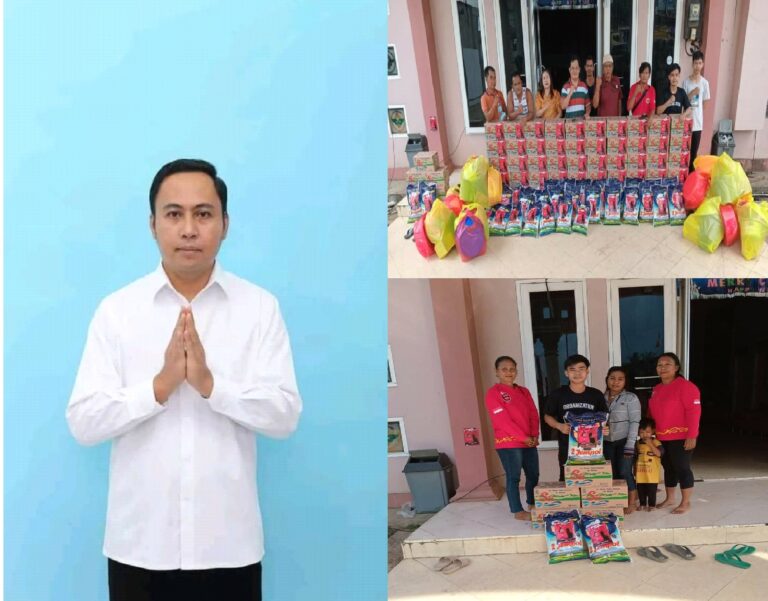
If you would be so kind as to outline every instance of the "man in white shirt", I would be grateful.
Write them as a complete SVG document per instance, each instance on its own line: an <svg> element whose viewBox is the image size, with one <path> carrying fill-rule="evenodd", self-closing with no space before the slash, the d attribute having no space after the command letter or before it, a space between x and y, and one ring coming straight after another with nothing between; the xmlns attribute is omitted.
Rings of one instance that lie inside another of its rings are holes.
<svg viewBox="0 0 768 601"><path fill-rule="evenodd" d="M222 270L215 258L228 230L227 188L211 163L183 158L161 167L150 188L150 227L163 259L158 269L103 299L90 325L86 345L66 415L72 433L81 444L91 445L112 439L109 492L104 552L108 559L110 601L169 601L179 599L206 601L252 601L261 599L262 523L257 499L255 433L284 438L295 430L302 406L295 379L289 340L276 299L265 290Z"/></svg>
<svg viewBox="0 0 768 601"><path fill-rule="evenodd" d="M708 81L702 76L702 72L704 64L704 54L700 51L695 51L692 56L693 73L685 79L682 86L688 97L691 105L693 125L692 129L689 172L694 170L693 164L698 152L703 126L703 103L710 99L710 87Z"/></svg>

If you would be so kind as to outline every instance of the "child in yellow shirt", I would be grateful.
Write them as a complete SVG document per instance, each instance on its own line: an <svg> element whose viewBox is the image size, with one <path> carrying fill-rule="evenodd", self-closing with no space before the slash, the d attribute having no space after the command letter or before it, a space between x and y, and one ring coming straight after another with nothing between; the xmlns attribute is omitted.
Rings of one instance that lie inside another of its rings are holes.
<svg viewBox="0 0 768 601"><path fill-rule="evenodd" d="M635 476L639 501L641 510L650 511L656 509L656 497L657 487L660 480L660 472L661 456L664 450L661 442L654 438L655 424L653 419L647 418L640 421L636 446L637 452L635 466Z"/></svg>

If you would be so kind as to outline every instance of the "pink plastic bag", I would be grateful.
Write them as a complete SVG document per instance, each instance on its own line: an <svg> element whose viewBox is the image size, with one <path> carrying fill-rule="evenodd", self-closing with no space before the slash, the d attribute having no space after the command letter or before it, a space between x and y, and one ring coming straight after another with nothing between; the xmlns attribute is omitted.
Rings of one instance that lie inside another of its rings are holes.
<svg viewBox="0 0 768 601"><path fill-rule="evenodd" d="M425 227L426 213L413 225L413 235L415 244L418 251L423 257L428 258L435 254L434 246L427 236Z"/></svg>

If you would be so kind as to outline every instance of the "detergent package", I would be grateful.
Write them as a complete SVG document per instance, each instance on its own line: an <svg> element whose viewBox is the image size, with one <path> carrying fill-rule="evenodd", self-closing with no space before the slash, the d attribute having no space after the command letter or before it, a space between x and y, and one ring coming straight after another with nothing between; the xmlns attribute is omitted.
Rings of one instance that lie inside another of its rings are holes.
<svg viewBox="0 0 768 601"><path fill-rule="evenodd" d="M518 188L511 198L511 202L509 210L509 214L506 225L505 236L520 235L522 230L522 219L520 207L519 190Z"/></svg>
<svg viewBox="0 0 768 601"><path fill-rule="evenodd" d="M493 209L489 226L489 232L491 236L504 236L506 232L507 223L509 219L509 208L499 205Z"/></svg>
<svg viewBox="0 0 768 601"><path fill-rule="evenodd" d="M623 544L618 525L619 521L615 513L601 516L585 514L581 517L581 528L587 547L588 555L593 563L604 563L616 561L625 562L630 561L630 557Z"/></svg>
<svg viewBox="0 0 768 601"><path fill-rule="evenodd" d="M539 226L539 212L535 200L535 191L528 189L521 191L520 200L520 206L523 223L521 235L528 237L537 237Z"/></svg>
<svg viewBox="0 0 768 601"><path fill-rule="evenodd" d="M566 196L562 196L558 203L556 217L556 232L566 234L570 234L572 230L572 226L573 204Z"/></svg>
<svg viewBox="0 0 768 601"><path fill-rule="evenodd" d="M654 198L653 213L653 223L654 227L664 225L668 225L670 221L668 193L668 186L664 185L654 185L652 188Z"/></svg>
<svg viewBox="0 0 768 601"><path fill-rule="evenodd" d="M607 180L604 189L604 199L602 223L606 225L619 225L621 222L621 215L620 208L621 200L621 184L616 180Z"/></svg>
<svg viewBox="0 0 768 601"><path fill-rule="evenodd" d="M432 182L423 181L419 183L420 190L421 204L422 204L424 212L429 212L434 202L437 198L437 182Z"/></svg>
<svg viewBox="0 0 768 601"><path fill-rule="evenodd" d="M654 215L654 196L651 182L646 180L639 185L639 223L652 223Z"/></svg>
<svg viewBox="0 0 768 601"><path fill-rule="evenodd" d="M420 185L416 183L409 183L406 188L406 197L409 209L408 218L408 222L411 223L416 222L425 212L424 208L421 201L420 189Z"/></svg>
<svg viewBox="0 0 768 601"><path fill-rule="evenodd" d="M601 464L605 462L603 451L603 426L607 418L607 413L603 412L584 411L576 413L569 411L565 413L565 422L569 424L571 428L569 433L567 461L569 465L592 464L596 463Z"/></svg>
<svg viewBox="0 0 768 601"><path fill-rule="evenodd" d="M591 224L600 223L603 209L602 202L602 191L599 182L590 182L585 187L585 191L586 203L589 210L589 221Z"/></svg>
<svg viewBox="0 0 768 601"><path fill-rule="evenodd" d="M559 214L559 209L560 205L563 201L563 195L562 186L557 181L551 181L547 183L547 189L554 216L557 218Z"/></svg>
<svg viewBox="0 0 768 601"><path fill-rule="evenodd" d="M639 190L637 186L631 185L626 185L623 194L623 205L622 222L628 224L637 225L639 221Z"/></svg>
<svg viewBox="0 0 768 601"><path fill-rule="evenodd" d="M686 216L686 212L682 190L682 186L678 183L673 183L668 186L669 211L670 225L681 225L684 223Z"/></svg>
<svg viewBox="0 0 768 601"><path fill-rule="evenodd" d="M544 516L545 530L545 535L550 564L557 564L565 561L588 558L588 554L585 548L580 525L580 518L577 509L565 512L557 512L548 514Z"/></svg>
<svg viewBox="0 0 768 601"><path fill-rule="evenodd" d="M537 204L539 207L541 215L540 219L539 236L542 237L555 232L556 224L556 219L549 195L546 193L540 193L537 197Z"/></svg>
<svg viewBox="0 0 768 601"><path fill-rule="evenodd" d="M580 198L573 210L573 216L572 231L587 236L589 223L589 207L586 202L586 199L582 200Z"/></svg>

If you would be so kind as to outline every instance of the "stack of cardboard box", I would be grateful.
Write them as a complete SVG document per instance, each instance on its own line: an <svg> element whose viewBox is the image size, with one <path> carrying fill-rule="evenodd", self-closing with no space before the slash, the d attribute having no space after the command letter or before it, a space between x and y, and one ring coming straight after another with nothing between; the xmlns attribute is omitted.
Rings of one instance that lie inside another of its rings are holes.
<svg viewBox="0 0 768 601"><path fill-rule="evenodd" d="M448 187L448 182L450 174L447 167L440 167L440 160L437 152L424 151L414 155L414 167L407 170L407 183L418 183L422 181L433 182L437 185L437 195L444 196Z"/></svg>
<svg viewBox="0 0 768 601"><path fill-rule="evenodd" d="M607 166L606 120L596 118L585 121L585 134L586 140L585 144L587 159L587 171L586 176L590 179L605 179L607 176Z"/></svg>
<svg viewBox="0 0 768 601"><path fill-rule="evenodd" d="M620 117L609 117L605 119L606 125L606 149L607 177L613 179L618 179L622 181L628 176L627 155L627 119Z"/></svg>
<svg viewBox="0 0 768 601"><path fill-rule="evenodd" d="M681 181L684 180L688 172L688 166L690 159L690 144L692 129L692 118L686 118L681 115L672 115L669 120L669 139L668 162L669 166L668 175L670 177L677 176Z"/></svg>
<svg viewBox="0 0 768 601"><path fill-rule="evenodd" d="M556 180L566 179L568 175L567 170L567 163L565 133L565 122L561 119L545 120L544 126L546 171L549 179Z"/></svg>

